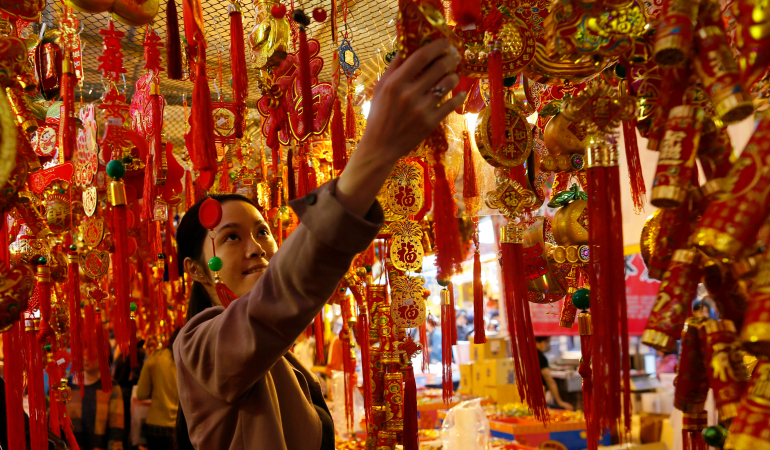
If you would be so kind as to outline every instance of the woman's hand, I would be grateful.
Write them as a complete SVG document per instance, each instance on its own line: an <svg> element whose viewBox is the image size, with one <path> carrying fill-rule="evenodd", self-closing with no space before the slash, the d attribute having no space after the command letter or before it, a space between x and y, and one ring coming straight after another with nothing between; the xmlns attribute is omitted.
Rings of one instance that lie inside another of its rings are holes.
<svg viewBox="0 0 770 450"><path fill-rule="evenodd" d="M467 93L461 93L441 104L441 99L459 83L459 76L454 72L461 59L459 53L447 40L438 40L422 47L405 60L397 55L375 87L365 133L350 160L338 183L336 196L348 209L357 214L364 215L374 202L377 194L399 158L407 154L419 145L440 123L451 112L460 107Z"/></svg>

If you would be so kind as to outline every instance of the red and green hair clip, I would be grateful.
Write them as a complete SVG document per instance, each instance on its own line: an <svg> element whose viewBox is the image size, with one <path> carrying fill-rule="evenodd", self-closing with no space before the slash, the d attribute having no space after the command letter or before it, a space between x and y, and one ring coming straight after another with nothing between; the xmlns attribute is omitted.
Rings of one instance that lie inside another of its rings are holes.
<svg viewBox="0 0 770 450"><path fill-rule="evenodd" d="M223 267L223 262L221 258L216 256L215 233L214 229L220 224L223 214L222 207L219 201L209 197L201 205L198 212L199 220L203 227L209 229L209 237L211 238L213 255L208 262L208 267L214 274L215 287L220 302L226 309L233 300L237 299L236 295L222 282L219 273Z"/></svg>

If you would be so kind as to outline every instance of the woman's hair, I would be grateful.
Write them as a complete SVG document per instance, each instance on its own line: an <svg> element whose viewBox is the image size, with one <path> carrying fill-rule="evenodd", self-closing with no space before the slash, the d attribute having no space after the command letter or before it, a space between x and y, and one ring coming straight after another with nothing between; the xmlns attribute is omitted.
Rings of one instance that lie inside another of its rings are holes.
<svg viewBox="0 0 770 450"><path fill-rule="evenodd" d="M206 265L203 254L203 247L209 231L200 222L198 214L201 205L205 199L195 203L183 216L176 231L176 237L178 252L178 261L180 274L184 272L184 260L188 257L204 266ZM193 281L188 303L187 321L204 310L214 305L209 293L201 283ZM186 420L180 404L178 410L175 431L175 449L180 450L195 450L190 440ZM241 201L255 206L251 200L241 194L214 194L209 196L223 204L230 201ZM172 345L178 334L179 328L172 335L169 345L173 354Z"/></svg>

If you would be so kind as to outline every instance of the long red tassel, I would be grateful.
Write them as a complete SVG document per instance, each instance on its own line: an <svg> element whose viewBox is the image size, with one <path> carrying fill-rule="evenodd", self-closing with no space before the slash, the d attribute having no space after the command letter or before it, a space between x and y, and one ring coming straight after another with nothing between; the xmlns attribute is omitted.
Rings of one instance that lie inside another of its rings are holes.
<svg viewBox="0 0 770 450"><path fill-rule="evenodd" d="M185 171L185 184L184 188L185 204L185 209L187 210L192 207L195 203L195 189L194 184L192 178L192 171Z"/></svg>
<svg viewBox="0 0 770 450"><path fill-rule="evenodd" d="M127 206L119 204L111 207L112 218L111 231L115 248L115 252L111 255L115 278L115 308L113 312L114 331L117 344L126 355L135 350L130 348L130 330L129 326L130 314L130 298L128 273L130 273L127 235Z"/></svg>
<svg viewBox="0 0 770 450"><path fill-rule="evenodd" d="M84 313L85 333L86 344L84 357L91 361L97 358L98 356L96 349L95 316L94 306L92 300L85 303ZM82 393L83 379L81 375L78 379L78 384L81 388Z"/></svg>
<svg viewBox="0 0 770 450"><path fill-rule="evenodd" d="M454 288L453 283L450 282L448 288L449 292L450 306L449 310L450 318L449 328L451 332L451 341L452 345L457 345L457 335L456 316L456 312L454 292Z"/></svg>
<svg viewBox="0 0 770 450"><path fill-rule="evenodd" d="M322 366L325 362L324 347L324 335L323 310L315 316L314 323L314 332L316 343L316 363Z"/></svg>
<svg viewBox="0 0 770 450"><path fill-rule="evenodd" d="M80 450L80 448L75 437L73 430L73 426L64 404L60 404L59 409L61 413L61 421L62 427L64 431L65 437L68 444L70 450Z"/></svg>
<svg viewBox="0 0 770 450"><path fill-rule="evenodd" d="M345 167L347 163L347 155L345 138L344 121L343 115L341 109L341 103L339 99L335 99L334 104L333 115L331 125L331 133L332 151L334 170L341 172Z"/></svg>
<svg viewBox="0 0 770 450"><path fill-rule="evenodd" d="M312 83L310 69L310 59L305 27L300 25L299 34L299 72L300 90L302 97L301 101L303 110L302 113L303 132L298 133L303 140L313 132L313 111L312 88Z"/></svg>
<svg viewBox="0 0 770 450"><path fill-rule="evenodd" d="M46 409L46 403L44 385L44 363L41 346L36 337L36 325L35 320L28 319L25 323L28 365L27 377L27 385L29 401L30 438L32 450L44 450L48 449L47 440Z"/></svg>
<svg viewBox="0 0 770 450"><path fill-rule="evenodd" d="M354 403L353 390L355 386L356 363L355 356L351 348L350 329L348 328L346 315L343 311L343 327L340 333L340 338L342 342L342 356L344 379L343 377L344 391L344 399L346 422L348 433L352 434L354 423Z"/></svg>
<svg viewBox="0 0 770 450"><path fill-rule="evenodd" d="M289 149L287 156L287 180L288 201L293 200L297 198L297 187L295 179L294 161L294 157L293 150Z"/></svg>
<svg viewBox="0 0 770 450"><path fill-rule="evenodd" d="M206 70L206 61L205 42L197 44L199 56L196 65L196 73L193 91L193 100L191 118L191 127L192 139L191 158L194 169L200 171L200 175L196 181L204 189L209 190L214 182L217 165L215 141L213 131L214 127L211 103L211 95Z"/></svg>
<svg viewBox="0 0 770 450"><path fill-rule="evenodd" d="M310 189L308 184L309 176L308 172L309 172L307 163L304 151L300 153L298 170L297 183L297 197L303 197L309 193L311 189Z"/></svg>
<svg viewBox="0 0 770 450"><path fill-rule="evenodd" d="M244 46L244 36L242 18L242 14L238 5L234 3L230 7L230 27L231 45L230 50L233 96L236 110L235 125L235 136L238 140L243 137L244 127L244 116L246 107L245 103L248 96L248 80L245 51Z"/></svg>
<svg viewBox="0 0 770 450"><path fill-rule="evenodd" d="M502 51L497 47L489 53L488 60L489 79L490 89L490 102L491 114L490 118L492 127L492 145L495 152L499 151L506 143L505 116L506 118L504 91L504 87L502 61Z"/></svg>
<svg viewBox="0 0 770 450"><path fill-rule="evenodd" d="M67 270L68 278L67 282L69 306L70 318L70 345L72 357L72 371L77 374L78 379L82 379L83 375L83 350L82 333L81 304L79 277L79 268L77 251L70 251L68 254L68 266Z"/></svg>
<svg viewBox="0 0 770 450"><path fill-rule="evenodd" d="M47 264L41 264L37 266L37 274L35 280L35 286L33 295L39 305L41 314L41 318L38 335L38 341L42 343L49 337L54 336L54 332L50 325L51 315L51 286L50 269Z"/></svg>
<svg viewBox="0 0 770 450"><path fill-rule="evenodd" d="M626 157L631 187L632 199L634 203L634 211L638 213L643 211L646 200L646 187L644 181L639 152L636 136L636 121L623 121L623 131Z"/></svg>
<svg viewBox="0 0 770 450"><path fill-rule="evenodd" d="M590 335L581 335L581 347L582 359L578 371L583 380L582 388L583 396L583 408L586 421L587 435L587 450L597 450L598 446L598 439L601 432L598 426L594 412L593 380L591 364L592 345L591 341L592 337Z"/></svg>
<svg viewBox="0 0 770 450"><path fill-rule="evenodd" d="M22 322L15 322L9 330L2 334L4 354L5 403L7 424L7 434L9 450L26 450L26 442L23 407L23 400L24 382L22 350L24 346L22 335Z"/></svg>
<svg viewBox="0 0 770 450"><path fill-rule="evenodd" d="M354 140L357 134L356 123L355 108L354 110L355 103L353 94L349 93L347 97L347 101L345 117L345 134L347 139ZM351 81L349 80L348 82L350 90L350 85Z"/></svg>
<svg viewBox="0 0 770 450"><path fill-rule="evenodd" d="M154 162L153 164L154 156L149 154L145 167L141 212L140 217L142 222L153 221L153 203L155 198L154 191L155 185L153 171Z"/></svg>
<svg viewBox="0 0 770 450"><path fill-rule="evenodd" d="M458 222L455 216L456 208L449 186L444 166L440 159L440 155L436 155L437 162L433 166L435 174L434 194L433 198L434 202L433 207L436 255L436 264L438 268L438 279L446 279L460 271L463 258L460 239L460 234Z"/></svg>
<svg viewBox="0 0 770 450"><path fill-rule="evenodd" d="M404 411L403 440L403 450L419 450L418 428L418 421L416 383L412 364L409 362L404 372L404 395L403 399Z"/></svg>
<svg viewBox="0 0 770 450"><path fill-rule="evenodd" d="M523 247L521 243L504 242L501 244L502 250L504 290L507 317L517 384L520 397L527 403L537 419L545 423L549 420L544 391L541 386L541 374L535 345L525 279L522 275L525 271L523 260Z"/></svg>
<svg viewBox="0 0 770 450"><path fill-rule="evenodd" d="M111 393L113 389L109 363L109 344L99 311L96 311L94 315L94 323L96 342L96 348L99 366L101 381L101 391L107 393Z"/></svg>
<svg viewBox="0 0 770 450"><path fill-rule="evenodd" d="M451 326L455 323L454 318L451 313L451 303L449 290L445 289L441 291L442 303L441 309L442 353L442 399L445 404L451 403L453 397L452 364L452 335Z"/></svg>
<svg viewBox="0 0 770 450"><path fill-rule="evenodd" d="M180 80L183 78L182 56L178 14L175 0L168 0L166 8L166 24L167 22L166 37L167 75L169 79Z"/></svg>
<svg viewBox="0 0 770 450"><path fill-rule="evenodd" d="M65 57L64 64L69 67L63 67L61 83L62 109L62 113L60 119L60 140L64 156L67 161L71 160L76 146L77 132L75 121L75 98L74 87L77 79L74 72L74 67L71 60L71 52L64 50L68 53Z"/></svg>
<svg viewBox="0 0 770 450"><path fill-rule="evenodd" d="M464 150L463 157L463 196L466 206L467 214L474 217L478 211L478 206L479 189L471 143L468 131L463 131L463 146ZM472 201L475 205L469 205Z"/></svg>
<svg viewBox="0 0 770 450"><path fill-rule="evenodd" d="M216 283L215 289L219 300L222 305L226 308L235 300L238 298L224 283Z"/></svg>
<svg viewBox="0 0 770 450"><path fill-rule="evenodd" d="M361 354L362 378L363 376L362 385L366 422L367 424L371 423L372 406L371 399L371 373L370 360L369 321L366 309L362 304L359 309L357 323L358 329L356 338L360 348Z"/></svg>
<svg viewBox="0 0 770 450"><path fill-rule="evenodd" d="M479 0L452 0L451 4L451 8L454 20L461 27L472 24L481 22L481 9Z"/></svg>
<svg viewBox="0 0 770 450"><path fill-rule="evenodd" d="M480 253L478 249L478 243L474 254L473 281L474 322L474 343L478 344L482 344L486 342L484 315L484 305L483 286L481 278L481 270ZM476 225L479 219L475 219Z"/></svg>
<svg viewBox="0 0 770 450"><path fill-rule="evenodd" d="M226 162L223 162L221 166L222 166L219 179L219 191L222 193L228 193L228 194L232 192L232 186L230 180L229 171Z"/></svg>
<svg viewBox="0 0 770 450"><path fill-rule="evenodd" d="M49 385L49 412L48 416L49 422L49 430L58 437L61 437L60 413L58 409L60 406L56 400L57 399L56 388L61 377L54 361L50 360L47 366L46 371L48 375Z"/></svg>

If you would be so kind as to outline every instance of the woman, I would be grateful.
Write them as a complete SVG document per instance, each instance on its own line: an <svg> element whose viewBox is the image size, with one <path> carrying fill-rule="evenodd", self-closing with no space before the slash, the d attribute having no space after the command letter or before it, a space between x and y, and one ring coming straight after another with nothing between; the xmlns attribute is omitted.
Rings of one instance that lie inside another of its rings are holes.
<svg viewBox="0 0 770 450"><path fill-rule="evenodd" d="M186 420L190 443L197 449L317 450L334 448L334 428L316 379L288 350L329 298L357 253L365 250L383 225L383 212L374 199L399 158L416 148L445 117L464 102L465 92L442 103L442 98L460 82L455 70L461 59L459 53L443 39L421 47L407 61L396 57L376 86L365 133L341 176L291 204L302 222L278 251L268 225L254 206L241 196L218 196L224 210L220 224L214 231L216 252L225 265L220 272L221 279L239 298L226 309L219 305L212 274L205 263L214 255L211 240L197 218L199 204L189 209L177 231L179 255L187 274L194 279L187 322L174 345L182 413L179 422Z"/></svg>
<svg viewBox="0 0 770 450"><path fill-rule="evenodd" d="M137 385L136 395L139 401L151 400L149 409L143 431L147 444L148 450L157 450L172 449L174 440L174 431L179 402L176 371L173 354L173 344L179 332L177 328L170 338L168 346L152 354L145 363L141 371Z"/></svg>

